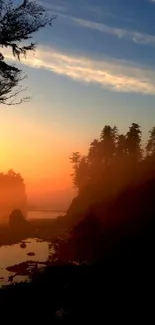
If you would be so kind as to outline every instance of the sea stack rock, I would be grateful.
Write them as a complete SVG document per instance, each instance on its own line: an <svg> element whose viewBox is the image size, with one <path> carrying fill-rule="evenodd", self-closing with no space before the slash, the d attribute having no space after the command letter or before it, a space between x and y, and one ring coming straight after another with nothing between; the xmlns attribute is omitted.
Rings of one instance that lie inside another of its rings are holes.
<svg viewBox="0 0 155 325"><path fill-rule="evenodd" d="M12 211L9 217L9 225L11 229L16 230L23 230L27 228L28 227L28 223L26 219L24 217L20 209L16 209Z"/></svg>

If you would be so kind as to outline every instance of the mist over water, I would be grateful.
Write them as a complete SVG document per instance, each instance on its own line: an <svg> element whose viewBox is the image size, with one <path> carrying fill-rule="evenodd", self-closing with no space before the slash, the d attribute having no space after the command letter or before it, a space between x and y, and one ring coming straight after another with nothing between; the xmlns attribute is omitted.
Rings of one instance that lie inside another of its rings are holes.
<svg viewBox="0 0 155 325"><path fill-rule="evenodd" d="M54 219L61 215L61 216L65 215L66 212L64 211L60 211L62 212L49 210L47 211L28 211L27 214L27 218L28 220L37 219Z"/></svg>

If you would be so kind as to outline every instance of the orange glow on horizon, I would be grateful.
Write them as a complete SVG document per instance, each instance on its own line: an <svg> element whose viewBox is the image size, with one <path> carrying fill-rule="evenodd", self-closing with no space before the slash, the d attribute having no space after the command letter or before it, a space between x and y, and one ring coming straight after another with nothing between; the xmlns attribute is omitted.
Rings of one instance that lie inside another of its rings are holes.
<svg viewBox="0 0 155 325"><path fill-rule="evenodd" d="M16 116L8 116L6 123L3 123L2 118L0 124L0 136L1 140L0 153L0 172L6 172L10 169L20 173L24 179L26 185L28 197L35 196L51 191L57 191L72 188L71 173L71 166L69 161L69 157L74 147L72 141L64 135L60 134L58 130L53 126L52 130L47 129L37 123L32 122L26 119Z"/></svg>

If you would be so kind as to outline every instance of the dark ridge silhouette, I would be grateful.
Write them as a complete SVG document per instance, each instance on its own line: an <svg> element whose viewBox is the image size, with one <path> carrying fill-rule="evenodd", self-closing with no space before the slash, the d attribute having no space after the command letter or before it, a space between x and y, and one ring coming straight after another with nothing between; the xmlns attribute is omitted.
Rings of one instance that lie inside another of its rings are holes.
<svg viewBox="0 0 155 325"><path fill-rule="evenodd" d="M86 156L82 156L76 152L71 159L73 166L73 182L77 190L77 197L73 199L65 217L60 217L53 221L50 228L49 223L42 223L37 234L49 240L49 245L54 245L55 252L50 255L45 269L40 271L39 267L35 267L34 272L28 274L28 263L13 266L7 270L16 272L10 277L10 282L14 282L18 274L29 275L29 283L14 284L0 290L0 297L2 312L6 321L14 320L21 322L20 314L15 312L16 308L23 314L25 321L48 323L92 323L132 322L140 322L146 318L149 323L154 309L152 303L154 272L155 222L155 208L154 204L155 192L155 132L152 128L145 152L141 144L142 133L138 124L133 123L126 135L120 135L116 127L105 126L101 133L100 139L92 142ZM5 312L8 308L10 313Z"/></svg>
<svg viewBox="0 0 155 325"><path fill-rule="evenodd" d="M92 210L95 216L101 219L105 227L109 224L119 224L120 216L113 218L113 212L110 216L108 212L123 194L124 196L126 192L130 194L130 189L135 188L135 198L134 202L135 208L140 204L138 200L136 200L140 186L151 182L154 183L155 175L155 169L154 165L155 159L155 147L153 144L155 143L154 128L150 131L150 137L146 146L146 151L142 145L141 141L142 137L142 133L139 125L133 122L126 135L119 134L117 127L104 126L99 140L94 140L90 145L88 152L85 156L81 156L78 152L73 153L72 157L70 158L73 165L73 183L77 190L78 194L73 200L67 211L66 217L62 220L57 220L54 222L53 229L58 228L60 231L62 225L63 230L70 231L89 214L90 210ZM134 212L133 205L129 204L131 209L128 218L130 219L135 216ZM127 217L122 215L122 220L126 220ZM123 199L122 201L122 208L123 206Z"/></svg>
<svg viewBox="0 0 155 325"><path fill-rule="evenodd" d="M69 324L73 323L78 324L83 321L87 323L103 323L110 324L111 322L118 321L122 323L126 322L130 322L134 319L137 322L145 319L150 322L153 315L153 303L150 305L151 299L150 295L154 292L151 284L150 277L145 281L143 270L131 268L127 271L124 267L118 271L113 263L103 266L88 266L84 265L79 267L75 266L47 268L45 272L36 275L30 283L22 283L17 285L13 285L2 290L0 290L1 316L6 322L16 320L16 324L21 323L21 318L25 322L31 321L39 324L39 322L56 324L60 322L63 324Z"/></svg>
<svg viewBox="0 0 155 325"><path fill-rule="evenodd" d="M74 153L71 159L73 166L73 182L78 190L78 195L73 201L64 220L68 226L68 241L60 240L56 248L56 256L57 262L64 265L70 261L95 263L103 264L107 259L112 258L120 264L129 261L133 266L133 263L143 261L149 262L153 253L155 228L154 218L155 214L154 202L155 192L155 138L154 127L150 132L150 137L146 146L146 153L142 148L141 141L142 133L138 124L133 123L126 135L119 135L117 127L105 126L101 133L100 140L94 140L91 144L87 155L83 158L78 152Z"/></svg>

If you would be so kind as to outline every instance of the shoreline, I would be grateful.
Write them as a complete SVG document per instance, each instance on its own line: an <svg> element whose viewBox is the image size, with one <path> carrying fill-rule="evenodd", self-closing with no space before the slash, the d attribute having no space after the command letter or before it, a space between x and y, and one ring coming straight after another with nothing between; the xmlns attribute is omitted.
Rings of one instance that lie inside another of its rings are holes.
<svg viewBox="0 0 155 325"><path fill-rule="evenodd" d="M0 223L0 247L3 246L7 245L8 246L16 244L28 238L35 238L39 239L43 241L47 241L51 242L53 239L53 227L54 221L57 219L52 219L46 218L48 219L34 219L28 220L29 227L27 230L26 228L22 230L18 229L15 231L12 230L7 223Z"/></svg>

